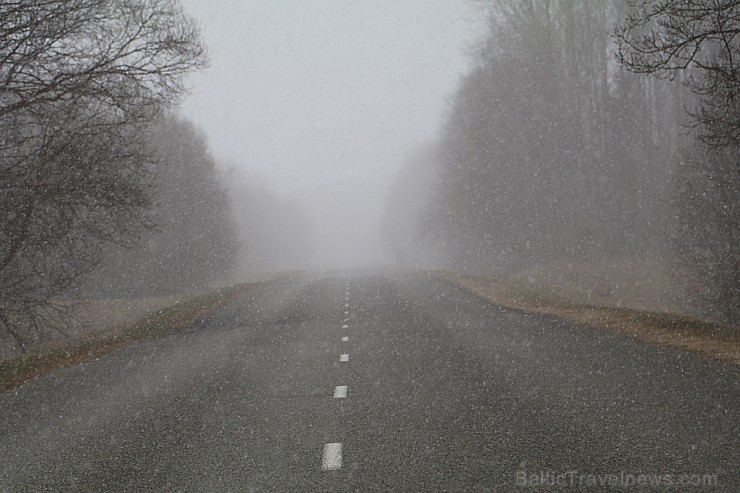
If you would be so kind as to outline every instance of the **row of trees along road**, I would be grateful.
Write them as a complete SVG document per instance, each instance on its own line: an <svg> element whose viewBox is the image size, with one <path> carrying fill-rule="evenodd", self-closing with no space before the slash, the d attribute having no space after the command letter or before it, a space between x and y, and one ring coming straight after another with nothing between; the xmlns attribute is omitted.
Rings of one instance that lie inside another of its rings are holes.
<svg viewBox="0 0 740 493"><path fill-rule="evenodd" d="M573 0L499 0L477 3L487 18L488 32L473 56L473 66L459 84L434 153L425 150L428 173L434 171L437 180L417 221L420 253L429 257L430 248L443 265L471 273L516 271L538 263L598 262L609 258L670 256L690 275L694 294L710 315L735 323L739 322L740 292L738 206L738 77L740 9L738 0L648 0L630 3L619 0L588 2Z"/></svg>
<svg viewBox="0 0 740 493"><path fill-rule="evenodd" d="M156 169L151 178L153 201L145 216L153 226L134 246L109 249L96 269L73 287L86 297L95 296L115 297L124 296L145 296L195 292L210 284L225 280L234 267L239 250L237 232L232 214L232 204L224 183L217 170L215 161L209 152L206 137L189 121L173 116L168 116L160 119L151 129L148 143L156 162Z"/></svg>
<svg viewBox="0 0 740 493"><path fill-rule="evenodd" d="M162 218L149 212L157 201L157 180L162 156L150 138L154 124L166 145L181 142L193 132L186 123L162 119L163 112L174 105L182 93L185 74L205 66L207 57L195 25L174 0L19 0L0 3L0 332L14 339L20 347L42 326L57 319L63 306L53 301L101 263L112 244L126 246L138 244Z"/></svg>
<svg viewBox="0 0 740 493"><path fill-rule="evenodd" d="M710 313L732 324L740 325L740 181L740 0L664 1L641 2L615 30L620 64L633 72L681 82L693 96L687 104L687 127L693 131L682 143L674 193L676 216L672 241L677 263L691 266L691 278L677 280L700 286L695 291L699 302L707 307Z"/></svg>

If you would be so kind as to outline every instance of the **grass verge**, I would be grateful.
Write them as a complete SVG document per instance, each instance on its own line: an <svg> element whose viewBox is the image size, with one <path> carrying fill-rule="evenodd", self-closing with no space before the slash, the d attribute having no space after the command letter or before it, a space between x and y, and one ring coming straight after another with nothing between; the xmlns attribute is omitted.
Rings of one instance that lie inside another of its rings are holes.
<svg viewBox="0 0 740 493"><path fill-rule="evenodd" d="M501 280L487 277L467 276L446 272L435 272L435 277L448 281L484 299L500 306L546 315L604 330L608 330L624 334L649 343L671 346L698 353L720 360L740 365L740 329L700 320L693 317L669 313L663 313L627 308L608 307L564 300L538 289L534 286L506 279Z"/></svg>
<svg viewBox="0 0 740 493"><path fill-rule="evenodd" d="M48 350L28 353L19 357L0 362L0 392L5 391L31 379L38 377L55 369L74 365L95 358L132 343L160 336L183 329L206 317L235 299L266 283L243 284L221 288L188 299L145 316L116 335L100 335L72 342L67 345Z"/></svg>

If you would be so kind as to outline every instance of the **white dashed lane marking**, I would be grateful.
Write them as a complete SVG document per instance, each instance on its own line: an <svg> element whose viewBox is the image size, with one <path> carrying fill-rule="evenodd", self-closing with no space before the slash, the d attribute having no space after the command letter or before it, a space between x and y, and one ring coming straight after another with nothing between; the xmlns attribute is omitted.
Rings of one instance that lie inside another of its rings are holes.
<svg viewBox="0 0 740 493"><path fill-rule="evenodd" d="M322 470L328 471L341 469L342 465L342 443L326 443L323 450L322 465ZM344 311L345 319L342 326L343 329L347 329L349 320L349 283L346 284ZM345 385L335 386L333 397L339 399L347 397L347 391L348 387ZM349 354L342 353L339 359L340 362L349 362ZM350 337L342 335L341 342L348 342Z"/></svg>
<svg viewBox="0 0 740 493"><path fill-rule="evenodd" d="M339 470L342 466L342 443L328 443L324 445L322 464L322 470Z"/></svg>

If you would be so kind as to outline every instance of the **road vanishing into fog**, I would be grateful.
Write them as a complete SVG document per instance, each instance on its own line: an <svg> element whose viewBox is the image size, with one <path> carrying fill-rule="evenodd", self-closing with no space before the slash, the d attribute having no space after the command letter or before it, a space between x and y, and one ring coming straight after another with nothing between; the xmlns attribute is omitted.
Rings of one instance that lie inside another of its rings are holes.
<svg viewBox="0 0 740 493"><path fill-rule="evenodd" d="M0 395L0 491L497 491L739 491L739 367L674 349L645 344L627 337L494 306L450 284L423 274L386 275L282 280L253 291L193 327L161 339L142 342L79 366L62 369ZM636 481L660 479L660 487L635 487ZM705 474L715 475L716 486L707 486ZM701 487L675 484L705 481Z"/></svg>

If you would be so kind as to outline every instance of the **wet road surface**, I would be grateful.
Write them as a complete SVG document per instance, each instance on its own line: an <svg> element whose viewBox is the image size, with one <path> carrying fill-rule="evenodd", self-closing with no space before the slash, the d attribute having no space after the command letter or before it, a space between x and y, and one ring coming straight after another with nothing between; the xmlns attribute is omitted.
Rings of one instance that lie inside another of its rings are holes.
<svg viewBox="0 0 740 493"><path fill-rule="evenodd" d="M63 369L0 395L0 491L648 491L739 491L738 453L739 368L675 349L653 346L619 335L498 307L424 274L281 280L239 299L201 323L176 334L136 344L80 366Z"/></svg>

